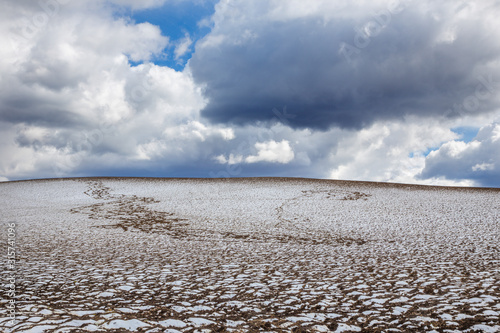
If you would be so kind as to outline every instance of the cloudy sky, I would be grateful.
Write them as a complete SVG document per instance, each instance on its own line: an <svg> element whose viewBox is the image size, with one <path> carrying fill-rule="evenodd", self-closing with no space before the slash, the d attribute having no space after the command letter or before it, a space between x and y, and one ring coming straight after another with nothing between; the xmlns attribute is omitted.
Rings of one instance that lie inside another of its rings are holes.
<svg viewBox="0 0 500 333"><path fill-rule="evenodd" d="M500 187L500 1L351 0L145 0L0 0L0 155L0 180L85 176L224 177L285 176L432 184Z"/></svg>

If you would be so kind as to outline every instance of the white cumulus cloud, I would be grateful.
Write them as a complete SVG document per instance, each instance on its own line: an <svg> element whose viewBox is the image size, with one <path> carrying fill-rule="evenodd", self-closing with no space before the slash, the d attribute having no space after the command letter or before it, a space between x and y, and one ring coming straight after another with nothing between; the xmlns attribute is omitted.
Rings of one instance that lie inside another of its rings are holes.
<svg viewBox="0 0 500 333"><path fill-rule="evenodd" d="M430 153L425 160L425 166L420 176L421 178L440 177L452 180L471 180L477 185L484 186L488 185L493 186L500 186L500 140L496 139L500 129L500 123L494 123L481 128L474 140L468 143L455 141L451 141L444 144L438 149Z"/></svg>
<svg viewBox="0 0 500 333"><path fill-rule="evenodd" d="M277 163L288 163L294 159L294 153L288 141L284 140L277 142L273 140L266 142L260 142L255 144L255 148L258 150L257 155L248 156L244 160L248 163L266 162Z"/></svg>

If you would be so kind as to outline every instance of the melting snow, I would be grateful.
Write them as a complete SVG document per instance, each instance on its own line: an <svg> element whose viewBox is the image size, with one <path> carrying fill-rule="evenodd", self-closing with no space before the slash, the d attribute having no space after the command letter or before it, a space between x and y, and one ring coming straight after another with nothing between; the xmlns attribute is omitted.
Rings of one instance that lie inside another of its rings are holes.
<svg viewBox="0 0 500 333"><path fill-rule="evenodd" d="M104 324L104 327L108 329L116 329L123 328L132 331L136 331L138 328L150 326L148 324L136 319L132 319L130 320L112 320L111 322Z"/></svg>
<svg viewBox="0 0 500 333"><path fill-rule="evenodd" d="M157 332L266 331L294 332L301 326L307 331L328 332L352 332L370 330L389 332L418 331L500 332L500 258L499 189L461 189L293 179L191 180L173 179L76 179L0 183L3 219L16 222L19 279L16 283L18 313L16 326L11 326L3 300L0 309L0 331L33 332L105 331L110 330ZM0 278L5 282L7 272L0 269ZM6 233L0 233L0 241L6 245Z"/></svg>

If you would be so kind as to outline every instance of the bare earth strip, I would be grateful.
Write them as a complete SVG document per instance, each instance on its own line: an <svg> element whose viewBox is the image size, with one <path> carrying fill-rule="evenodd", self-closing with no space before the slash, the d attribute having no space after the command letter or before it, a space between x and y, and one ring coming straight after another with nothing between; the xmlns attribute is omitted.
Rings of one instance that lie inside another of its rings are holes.
<svg viewBox="0 0 500 333"><path fill-rule="evenodd" d="M281 178L213 179L84 178L0 183L3 229L0 237L2 255L7 253L7 221L16 222L17 281L16 290L17 319L13 327L7 317L7 298L1 298L0 331L25 332L328 332L500 332L500 189L457 188ZM2 285L6 283L7 273L1 270Z"/></svg>

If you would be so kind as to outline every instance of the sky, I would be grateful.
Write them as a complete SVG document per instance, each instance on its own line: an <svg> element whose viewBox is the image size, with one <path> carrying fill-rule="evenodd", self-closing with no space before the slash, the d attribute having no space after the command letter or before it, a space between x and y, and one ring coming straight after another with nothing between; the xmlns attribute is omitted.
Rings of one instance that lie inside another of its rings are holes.
<svg viewBox="0 0 500 333"><path fill-rule="evenodd" d="M500 20L500 1L332 0L144 0L0 0L0 155L0 180L93 176L218 177L282 176L460 186L500 187Z"/></svg>

